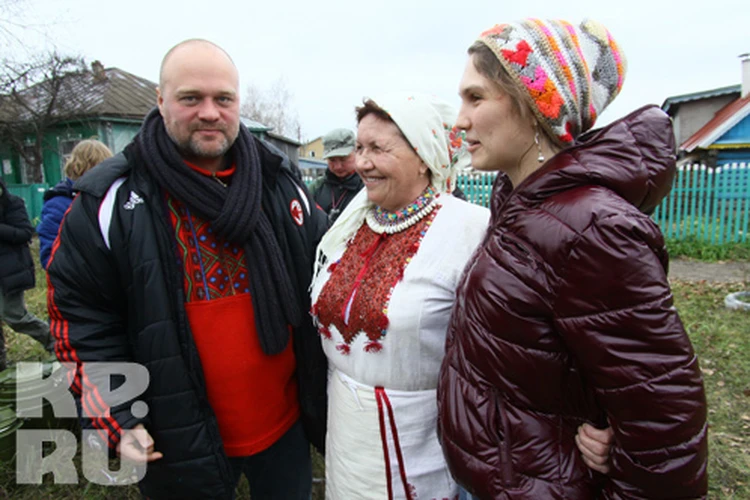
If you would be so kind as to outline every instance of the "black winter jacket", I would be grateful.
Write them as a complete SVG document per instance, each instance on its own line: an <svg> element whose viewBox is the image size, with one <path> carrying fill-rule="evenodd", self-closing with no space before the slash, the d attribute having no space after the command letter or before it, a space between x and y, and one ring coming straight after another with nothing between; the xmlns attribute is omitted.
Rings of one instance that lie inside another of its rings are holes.
<svg viewBox="0 0 750 500"><path fill-rule="evenodd" d="M318 205L328 214L330 222L333 223L340 214L356 195L364 186L363 182L358 174L353 173L343 179L339 178L328 169L321 178L315 180L310 187L313 196Z"/></svg>
<svg viewBox="0 0 750 500"><path fill-rule="evenodd" d="M23 199L8 192L4 185L0 185L0 247L0 293L8 295L34 288L35 284L35 274L33 260L28 246L33 234L33 229Z"/></svg>
<svg viewBox="0 0 750 500"><path fill-rule="evenodd" d="M49 306L52 332L57 341L58 357L63 361L131 361L147 367L151 379L147 391L136 398L148 404L148 415L140 420L131 413L132 400L111 409L111 417L84 422L84 426L111 431L107 444L113 449L119 441L120 431L142 422L154 439L156 450L163 453L163 458L151 463L140 485L144 495L153 498L229 498L233 490L229 463L224 452L215 415L209 405L201 365L185 311L182 270L162 193L143 165L132 164L121 153L92 169L74 185L79 193L63 223L57 247L53 249L48 269L50 296ZM303 184L295 179L290 169L283 167L284 160L257 141L263 166L263 208L269 215L299 296L288 299L300 301L303 310L309 310L309 288L316 245L326 228L325 214L316 208ZM319 339L308 315L293 333L302 420L308 438L319 450L323 448L326 417L326 362ZM290 206L295 199L304 210L304 221L300 226L291 217ZM83 411L90 410L94 404L83 397ZM97 382L83 377L84 391ZM109 231L100 232L110 213Z"/></svg>

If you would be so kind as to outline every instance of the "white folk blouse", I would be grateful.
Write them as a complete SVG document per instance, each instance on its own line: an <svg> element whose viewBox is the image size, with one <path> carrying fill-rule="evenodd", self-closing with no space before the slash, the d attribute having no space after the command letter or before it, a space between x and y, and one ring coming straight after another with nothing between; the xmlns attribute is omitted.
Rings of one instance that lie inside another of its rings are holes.
<svg viewBox="0 0 750 500"><path fill-rule="evenodd" d="M319 323L323 347L329 362L329 403L326 445L326 499L370 498L380 500L385 498L432 499L455 498L458 490L446 466L436 434L437 407L436 394L438 374L444 353L445 336L458 282L464 268L485 233L489 217L489 210L443 194L437 199L438 207L425 226L383 251L371 252L347 271L336 273L337 264L322 270L312 286L313 311ZM387 327L382 335L377 327L363 331L340 331L336 324L343 325L354 322L350 315L365 314L364 324L381 323L387 316ZM378 237L367 226L359 232L348 248L352 251L358 239L373 240ZM343 245L330 256L329 262L339 262L347 246ZM324 287L329 297L335 295L339 301L319 300ZM333 315L332 310L345 320L323 321ZM382 271L368 275L361 267ZM341 282L328 283L332 272ZM355 287L354 274L364 279ZM326 304L329 314L316 309ZM351 299L354 288L359 296Z"/></svg>

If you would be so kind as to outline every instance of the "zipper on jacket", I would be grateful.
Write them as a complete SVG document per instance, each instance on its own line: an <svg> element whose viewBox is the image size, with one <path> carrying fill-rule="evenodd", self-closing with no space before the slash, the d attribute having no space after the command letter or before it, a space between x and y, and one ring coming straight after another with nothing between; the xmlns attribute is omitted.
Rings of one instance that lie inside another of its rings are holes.
<svg viewBox="0 0 750 500"><path fill-rule="evenodd" d="M188 320L184 305L185 300L182 282L181 270L178 265L178 259L168 257L174 255L172 227L167 218L168 212L165 205L166 201L161 190L157 189L156 196L160 203L148 204L149 197L144 195L144 201L147 205L151 205L150 212L156 224L161 226L160 234L155 234L160 256L167 253L167 258L163 261L167 271L165 275L168 290L176 290L176 297L172 296L176 317L178 340L182 356L194 385L198 401L201 406L205 426L211 437L211 445L214 449L218 468L226 491L230 493L234 491L233 476L228 458L223 450L222 443L215 414L208 401L205 380L202 375L202 369L196 368L191 350ZM142 192L146 193L150 190L139 186ZM186 343L183 351L183 339Z"/></svg>
<svg viewBox="0 0 750 500"><path fill-rule="evenodd" d="M497 427L496 435L500 454L500 470L503 482L506 487L514 487L513 467L510 449L509 436L509 427L507 423L507 418L502 397L497 390L493 388L492 392L492 396L496 413L494 422Z"/></svg>

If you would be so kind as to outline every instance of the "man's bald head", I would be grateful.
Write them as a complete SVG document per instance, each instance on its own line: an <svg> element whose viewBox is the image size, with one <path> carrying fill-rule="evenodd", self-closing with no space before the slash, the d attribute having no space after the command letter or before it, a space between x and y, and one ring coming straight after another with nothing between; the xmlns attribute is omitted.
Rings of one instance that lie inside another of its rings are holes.
<svg viewBox="0 0 750 500"><path fill-rule="evenodd" d="M182 41L171 48L166 54L162 60L160 67L159 80L159 87L163 87L165 83L165 68L174 54L185 50L189 50L193 47L199 47L218 50L217 51L224 55L232 66L236 67L231 57L223 48L208 40L195 38Z"/></svg>
<svg viewBox="0 0 750 500"><path fill-rule="evenodd" d="M202 168L215 172L224 165L223 157L237 138L240 126L239 78L237 68L226 52L216 45L205 40L187 40L177 45L168 52L163 61L160 74L160 84L157 90L157 102L167 133L185 159Z"/></svg>

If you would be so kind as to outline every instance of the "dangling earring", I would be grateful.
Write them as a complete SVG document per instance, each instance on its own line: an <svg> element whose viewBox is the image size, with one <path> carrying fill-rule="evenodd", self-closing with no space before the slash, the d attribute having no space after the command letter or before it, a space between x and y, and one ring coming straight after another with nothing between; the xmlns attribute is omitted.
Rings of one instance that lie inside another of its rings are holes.
<svg viewBox="0 0 750 500"><path fill-rule="evenodd" d="M539 135L538 128L535 127L535 142L537 146L538 152L538 156L537 161L542 164L545 160L542 150L539 138Z"/></svg>

